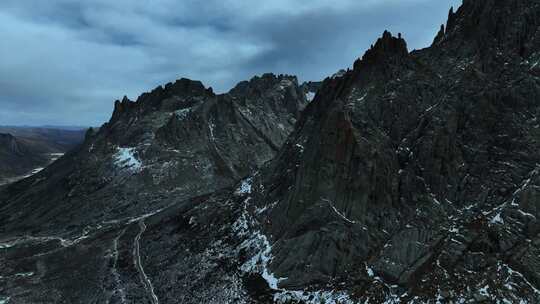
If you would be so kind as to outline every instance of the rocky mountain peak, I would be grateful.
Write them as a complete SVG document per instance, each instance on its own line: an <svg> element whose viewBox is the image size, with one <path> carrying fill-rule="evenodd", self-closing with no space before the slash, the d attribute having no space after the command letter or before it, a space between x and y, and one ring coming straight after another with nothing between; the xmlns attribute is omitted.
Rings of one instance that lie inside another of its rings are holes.
<svg viewBox="0 0 540 304"><path fill-rule="evenodd" d="M141 94L135 102L130 100L127 96L124 96L122 100L115 101L113 114L109 124L114 124L124 113L131 112L135 112L142 114L151 112L164 108L173 108L169 110L175 110L174 107L178 107L178 101L194 98L203 98L215 96L212 88L206 88L201 81L192 80L185 78L180 79L166 84L167 85L157 87L150 92Z"/></svg>
<svg viewBox="0 0 540 304"><path fill-rule="evenodd" d="M509 52L522 57L526 57L537 51L540 34L537 29L540 24L540 1L536 0L465 0L462 5L456 12L450 11L444 37L439 37L438 41L446 40L450 42L472 45L487 53Z"/></svg>
<svg viewBox="0 0 540 304"><path fill-rule="evenodd" d="M440 30L439 31L434 39L433 44L431 45L435 45L439 43L444 39L445 33L445 28L444 24L440 26Z"/></svg>
<svg viewBox="0 0 540 304"><path fill-rule="evenodd" d="M114 103L114 108L112 116L111 121L115 121L121 114L129 110L132 105L134 105L134 102L130 100L127 96L124 96L121 101L117 99Z"/></svg>
<svg viewBox="0 0 540 304"><path fill-rule="evenodd" d="M398 37L394 37L389 31L384 31L383 35L377 41L363 56L363 57L355 62L354 67L354 71L362 70L368 66L387 63L396 63L401 61L409 55L406 42L398 33Z"/></svg>
<svg viewBox="0 0 540 304"><path fill-rule="evenodd" d="M201 81L191 80L186 78L182 78L177 80L173 83L169 83L164 86L164 91L166 95L173 96L198 96L213 95L213 91L212 88L206 88Z"/></svg>
<svg viewBox="0 0 540 304"><path fill-rule="evenodd" d="M267 73L260 76L256 76L247 81L240 82L225 95L232 97L238 105L250 107L257 106L262 107L277 113L284 111L294 114L295 120L308 102L306 94L299 84L296 76L280 74L276 75L272 73Z"/></svg>
<svg viewBox="0 0 540 304"><path fill-rule="evenodd" d="M149 93L143 93L137 100L137 102L145 103L146 102L152 103L152 99L161 98L165 98L175 96L181 97L190 96L214 96L212 88L206 88L201 81L188 79L186 78L181 78L181 79L166 84L166 85L157 87Z"/></svg>
<svg viewBox="0 0 540 304"><path fill-rule="evenodd" d="M40 188L35 188L36 193L48 187L56 187L66 179L74 181L55 194L51 201L67 197L80 203L79 207L87 212L69 209L67 205L57 205L50 210L50 214L73 214L64 220L81 223L79 216L84 214L82 221L97 221L118 216L118 206L123 206L122 216L137 214L150 207L144 197L152 191L164 192L173 191L166 196L182 199L194 197L233 185L237 181L273 158L293 129L300 112L306 104L306 98L299 87L296 76L265 74L237 85L237 89L230 93L216 95L199 81L195 81L184 78L156 88L133 101L126 97L115 102L115 109L110 121L96 131L88 131L83 147L72 153L74 157L52 165L49 177ZM105 192L121 201L114 207L98 196ZM35 199L27 200L38 203L42 195L36 195ZM96 207L97 203L108 210L104 213ZM126 199L122 198L124 190L131 193ZM163 206L167 203L160 200L157 204ZM46 220L36 217L36 221Z"/></svg>
<svg viewBox="0 0 540 304"><path fill-rule="evenodd" d="M235 96L247 94L259 94L263 92L273 88L280 84L282 88L293 86L298 86L298 81L296 76L279 74L280 75L276 75L272 73L266 73L260 76L256 76L252 77L249 81L243 81L237 84L234 88L229 91L229 94Z"/></svg>

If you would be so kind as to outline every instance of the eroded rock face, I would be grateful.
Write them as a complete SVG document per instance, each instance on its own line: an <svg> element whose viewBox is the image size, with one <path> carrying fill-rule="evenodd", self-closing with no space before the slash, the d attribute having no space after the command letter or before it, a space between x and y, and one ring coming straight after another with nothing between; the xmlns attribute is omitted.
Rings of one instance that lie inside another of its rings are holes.
<svg viewBox="0 0 540 304"><path fill-rule="evenodd" d="M266 74L240 84L229 93L217 95L197 81L182 79L141 95L135 103L126 98L116 102L111 120L97 131L89 131L84 145L33 178L12 186L2 193L2 231L11 232L32 229L61 229L69 225L82 227L100 222L149 212L170 205L176 200L200 196L230 186L274 157L293 128L299 114L308 102L300 90L296 78L292 76Z"/></svg>
<svg viewBox="0 0 540 304"><path fill-rule="evenodd" d="M273 158L288 136L307 101L294 76L266 74L240 84L226 94L216 95L199 82L183 79L142 95L135 103L126 98L116 102L112 119L98 130L89 130L83 145L37 175L10 186L0 193L0 215L3 224L0 231L3 270L0 279L0 301L56 303L96 302L127 303L156 302L153 288L161 301L207 302L224 303L233 299L249 299L241 274L228 273L238 264L232 257L239 256L241 239L231 227L242 208L243 200L240 196L233 202L224 198L234 194L226 191L222 194L208 194L231 186ZM171 263L160 287L148 268L148 242L144 239L154 232L156 240L151 243L160 248L150 257ZM169 285L183 282L186 293L181 296ZM155 225L146 219L159 214ZM164 234L161 225L167 225L171 234ZM182 248L165 244L183 242ZM226 257L230 268L221 269ZM229 293L218 295L224 288L231 289ZM57 277L69 274L70 280ZM206 246L216 248L207 253ZM189 274L197 268L197 276ZM222 251L224 256L213 256Z"/></svg>
<svg viewBox="0 0 540 304"><path fill-rule="evenodd" d="M536 72L540 3L536 1L467 0L457 12L450 12L448 24L439 32L432 47L410 53L403 38L386 32L352 68L325 80L306 108L306 85L299 88L295 77L266 75L241 83L227 94L217 95L196 82L182 80L142 96L135 104L126 99L116 104L112 121L96 133L89 134L84 148L62 159L55 173L45 171L49 180L29 179L0 193L2 220L8 224L0 245L0 264L5 265L0 294L13 303L35 302L184 303L425 303L540 302L539 250L540 128L538 121L540 88ZM61 206L53 212L36 202L52 201ZM90 224L81 214L92 217ZM74 223L72 227L61 226L66 222Z"/></svg>
<svg viewBox="0 0 540 304"><path fill-rule="evenodd" d="M454 302L483 299L490 301L538 301L538 293L532 282L538 281L534 257L538 235L530 233L527 227L536 226L536 214L521 208L522 191L536 187L533 181L538 173L538 135L539 85L533 69L536 44L531 42L537 36L539 5L534 1L467 1L457 13L451 13L447 33L440 34L433 47L408 54L404 40L386 33L342 78L327 79L272 167L259 182L268 190L258 194L258 208L265 208L265 233L271 237L273 259L269 267L276 277L284 277L278 287L287 290L310 288L328 290L328 283L338 290L346 289L361 302L369 298L375 303L392 296L413 302L439 298ZM468 30L472 23L481 25L479 30ZM526 205L539 204L532 195ZM495 24L485 19L502 21Z"/></svg>

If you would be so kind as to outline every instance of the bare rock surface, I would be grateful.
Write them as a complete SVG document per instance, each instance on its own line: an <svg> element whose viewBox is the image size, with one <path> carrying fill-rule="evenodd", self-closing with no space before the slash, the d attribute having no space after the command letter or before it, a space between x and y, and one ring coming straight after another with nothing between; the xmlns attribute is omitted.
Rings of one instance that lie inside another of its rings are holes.
<svg viewBox="0 0 540 304"><path fill-rule="evenodd" d="M537 69L540 58L540 2L536 0L466 0L456 12L450 11L448 23L442 27L431 47L410 53L402 36L385 33L350 69L326 79L308 104L309 85L299 85L294 77L267 74L239 84L227 94L217 95L197 81L183 79L141 96L137 101L117 101L111 121L96 132L89 132L84 145L41 173L0 191L0 272L0 301L7 303L516 303L540 302L540 210L539 206L540 172L540 84Z"/></svg>

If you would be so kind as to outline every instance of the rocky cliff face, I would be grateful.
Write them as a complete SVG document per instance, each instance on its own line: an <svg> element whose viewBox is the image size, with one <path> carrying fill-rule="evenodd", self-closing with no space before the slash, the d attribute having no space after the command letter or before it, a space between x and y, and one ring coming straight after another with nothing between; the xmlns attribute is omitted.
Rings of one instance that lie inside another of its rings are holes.
<svg viewBox="0 0 540 304"><path fill-rule="evenodd" d="M42 302L177 303L533 303L540 301L539 236L538 210L540 126L537 120L540 109L540 83L536 72L539 50L540 2L527 0L470 0L448 18L431 47L410 53L403 38L386 32L350 70L324 80L312 102L306 106L306 85L299 87L294 77L266 75L239 84L227 94L217 96L197 82L182 80L141 96L136 102L118 101L111 121L95 134L89 134L83 148L58 162L57 168L15 185L0 193L3 229L0 260L3 266L0 293L10 303Z"/></svg>
<svg viewBox="0 0 540 304"><path fill-rule="evenodd" d="M276 278L285 278L278 283L277 293L295 296L285 290L328 289L328 283L338 290L347 290L352 301L370 299L375 303L393 297L404 302L421 302L439 298L445 301L538 301L536 258L537 218L534 195L530 196L538 170L538 80L534 72L539 6L535 1L466 1L456 14L451 11L448 27L431 48L409 54L404 40L386 33L342 78L326 80L313 103L309 106L271 170L258 183L266 190L253 196L258 208L267 208L261 219L265 232L271 239L273 259L268 265Z"/></svg>

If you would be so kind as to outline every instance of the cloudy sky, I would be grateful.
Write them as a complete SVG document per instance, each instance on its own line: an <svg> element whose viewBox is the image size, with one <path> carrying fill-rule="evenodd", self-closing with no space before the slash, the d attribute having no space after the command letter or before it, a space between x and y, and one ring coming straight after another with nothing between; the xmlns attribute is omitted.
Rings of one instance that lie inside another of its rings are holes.
<svg viewBox="0 0 540 304"><path fill-rule="evenodd" d="M218 92L226 92L237 82L265 72L296 74L301 81L322 79L340 69L348 67L387 29L394 33L402 32L411 49L425 47L430 44L441 23L445 22L450 6L458 7L461 0L168 0L0 0L0 125L99 125L109 119L114 100L126 95L132 99L156 86L184 77L200 80Z"/></svg>

